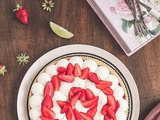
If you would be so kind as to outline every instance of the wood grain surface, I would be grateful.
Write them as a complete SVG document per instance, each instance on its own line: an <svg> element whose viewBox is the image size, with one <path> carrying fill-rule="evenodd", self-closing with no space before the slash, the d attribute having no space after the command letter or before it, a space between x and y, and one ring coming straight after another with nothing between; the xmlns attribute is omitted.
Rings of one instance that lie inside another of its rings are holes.
<svg viewBox="0 0 160 120"><path fill-rule="evenodd" d="M55 6L51 12L47 12L42 10L41 3L44 0L26 0L28 1L20 0L2 0L0 6L0 63L2 63L6 66L7 70L4 76L0 76L0 120L18 120L17 111L17 96L20 85L23 78L25 74L32 64L41 56L47 52L53 49L64 45L77 44L83 44L96 46L101 48L109 52L121 60L126 66L129 70L133 76L137 85L139 91L140 99L140 109L139 120L143 120L150 111L156 105L160 102L160 37L156 38L130 57L127 57L117 43L113 37L86 1L87 0L54 0ZM49 26L50 21L54 22L66 28L70 31L74 33L74 37L70 39L66 40L59 37L53 33ZM13 11L17 2L27 8L29 12L29 25L24 25L17 20ZM16 60L16 56L21 53L25 53L30 56L30 61L27 65L23 66L18 64Z"/></svg>

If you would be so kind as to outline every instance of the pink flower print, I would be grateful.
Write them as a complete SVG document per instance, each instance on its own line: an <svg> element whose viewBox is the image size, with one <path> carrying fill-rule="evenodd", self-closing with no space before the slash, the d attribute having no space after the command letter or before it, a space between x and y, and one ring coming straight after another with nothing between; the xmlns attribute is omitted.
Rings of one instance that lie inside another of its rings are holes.
<svg viewBox="0 0 160 120"><path fill-rule="evenodd" d="M115 7L111 6L113 7L110 7L110 9L112 13L116 13L116 11Z"/></svg>
<svg viewBox="0 0 160 120"><path fill-rule="evenodd" d="M119 1L115 4L116 14L119 15L120 18L127 20L133 20L134 19L133 14L128 5L125 1L126 0L117 0ZM136 6L137 12L138 10L139 9L137 3Z"/></svg>

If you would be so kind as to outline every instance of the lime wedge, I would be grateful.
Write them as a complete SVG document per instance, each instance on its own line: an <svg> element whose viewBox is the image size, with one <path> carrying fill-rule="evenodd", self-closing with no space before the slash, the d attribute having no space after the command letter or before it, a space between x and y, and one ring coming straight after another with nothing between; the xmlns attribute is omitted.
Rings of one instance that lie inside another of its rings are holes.
<svg viewBox="0 0 160 120"><path fill-rule="evenodd" d="M73 37L73 33L72 33L66 29L60 26L59 25L52 22L50 22L50 26L53 32L59 36L60 37L68 39L69 38Z"/></svg>

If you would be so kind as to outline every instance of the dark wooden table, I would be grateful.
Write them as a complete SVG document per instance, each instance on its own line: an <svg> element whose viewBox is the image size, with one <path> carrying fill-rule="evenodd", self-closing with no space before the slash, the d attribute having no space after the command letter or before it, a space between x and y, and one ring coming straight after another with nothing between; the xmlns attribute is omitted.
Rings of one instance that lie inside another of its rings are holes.
<svg viewBox="0 0 160 120"><path fill-rule="evenodd" d="M87 0L57 0L53 1L56 3L51 13L43 11L41 5L42 0L29 0L27 1L21 0L18 2L28 9L29 13L29 25L24 25L19 22L12 11L14 8L17 1L15 0L2 0L0 6L0 63L6 64L7 71L4 76L0 76L0 120L14 120L18 119L17 112L17 96L20 85L23 78L25 74L32 64L41 56L47 52L53 49L64 45L77 44L83 44L96 46L101 48L109 52L114 55L122 61L127 67L130 71L134 78L138 88L140 97L140 111L139 120L143 120L153 107L160 102L160 51L160 37L155 38L155 39L130 57L126 56L115 40L86 1ZM66 28L74 33L74 37L68 40L60 38L52 32L49 26L50 20ZM27 65L23 66L18 64L16 60L16 56L21 53L25 53L30 56L30 61Z"/></svg>

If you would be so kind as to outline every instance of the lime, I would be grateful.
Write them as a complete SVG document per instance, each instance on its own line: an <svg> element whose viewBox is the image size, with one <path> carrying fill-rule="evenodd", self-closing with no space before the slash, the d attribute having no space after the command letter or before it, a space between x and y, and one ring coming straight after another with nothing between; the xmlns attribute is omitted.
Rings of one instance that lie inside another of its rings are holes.
<svg viewBox="0 0 160 120"><path fill-rule="evenodd" d="M72 33L66 29L57 24L56 24L52 22L50 22L50 26L54 33L58 35L60 37L65 38L69 38L73 37L73 33Z"/></svg>

